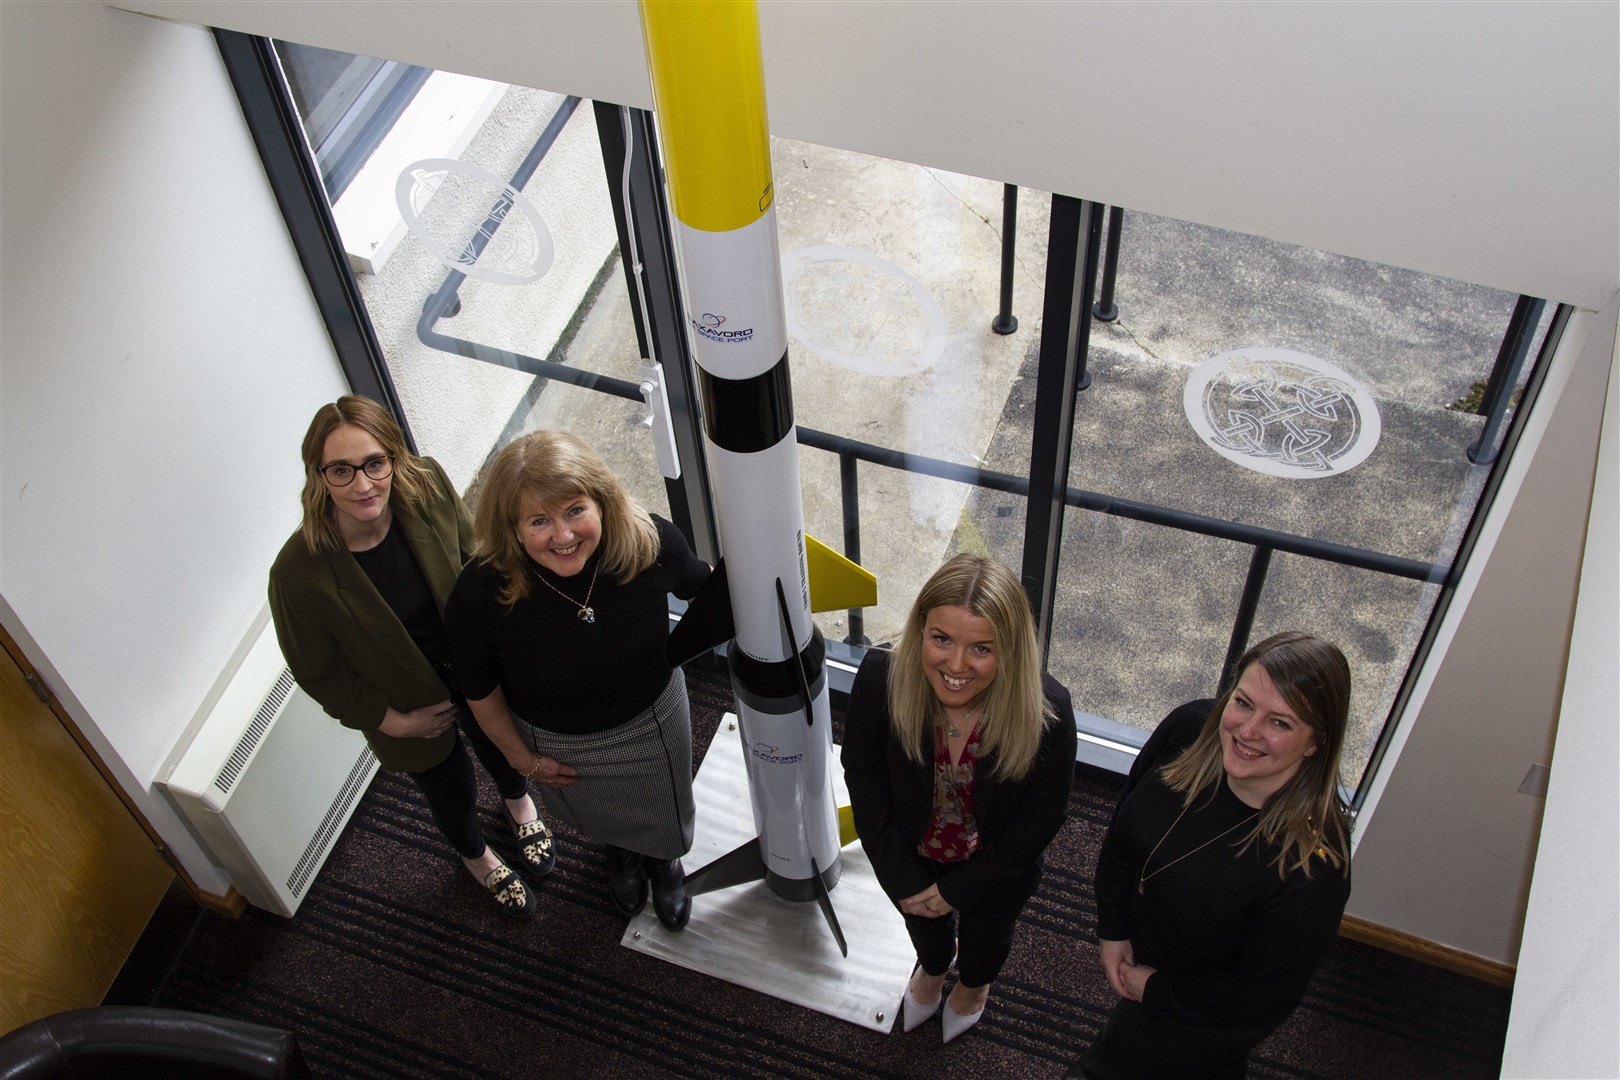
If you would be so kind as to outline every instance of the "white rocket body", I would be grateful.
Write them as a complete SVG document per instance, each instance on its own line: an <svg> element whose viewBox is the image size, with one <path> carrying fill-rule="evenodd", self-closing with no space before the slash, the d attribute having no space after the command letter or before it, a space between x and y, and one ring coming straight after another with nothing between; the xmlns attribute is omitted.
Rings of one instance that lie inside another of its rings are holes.
<svg viewBox="0 0 1620 1080"><path fill-rule="evenodd" d="M842 866L831 771L831 723L821 638L811 617L796 429L793 418L781 273L765 121L756 14L752 5L647 2L642 9L674 219L674 232L703 404L704 433L735 633L729 656L764 876L775 893L799 901L816 899L836 883Z"/></svg>

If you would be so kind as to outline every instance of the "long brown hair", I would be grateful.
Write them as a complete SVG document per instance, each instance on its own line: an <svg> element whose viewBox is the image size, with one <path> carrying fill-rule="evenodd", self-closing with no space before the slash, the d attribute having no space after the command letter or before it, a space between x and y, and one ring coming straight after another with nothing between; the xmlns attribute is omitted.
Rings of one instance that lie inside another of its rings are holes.
<svg viewBox="0 0 1620 1080"><path fill-rule="evenodd" d="M1221 717L1249 665L1259 663L1285 701L1315 737L1316 752L1301 759L1298 769L1264 804L1253 828L1237 842L1240 851L1255 843L1279 848L1274 862L1281 877L1294 868L1310 877L1314 855L1342 872L1350 864L1348 812L1338 790L1339 763L1348 717L1351 687L1350 669L1342 652L1331 643L1302 632L1282 632L1250 648L1236 663L1232 684L1215 705L1194 743L1160 770L1166 785L1182 795L1185 807L1224 778L1220 733Z"/></svg>
<svg viewBox="0 0 1620 1080"><path fill-rule="evenodd" d="M931 733L945 715L923 666L923 641L929 612L939 607L959 606L989 622L997 661L997 672L988 689L980 724L981 753L995 757L994 775L999 779L1023 779L1035 763L1043 730L1056 719L1044 695L1033 619L1025 591L1010 570L990 558L964 553L947 560L925 583L912 606L889 668L888 697L891 729L909 757L920 764L932 759Z"/></svg>
<svg viewBox="0 0 1620 1080"><path fill-rule="evenodd" d="M529 559L518 537L518 524L526 501L557 507L583 495L592 499L600 509L602 530L597 557L599 570L623 585L657 562L659 547L657 529L647 512L634 501L603 458L584 441L567 432L541 430L519 437L501 450L486 471L474 513L475 553L506 578L498 599L508 607L527 597L530 590Z"/></svg>
<svg viewBox="0 0 1620 1080"><path fill-rule="evenodd" d="M306 475L301 498L303 517L300 531L311 554L318 553L322 548L341 550L346 547L333 520L333 505L329 490L319 470L327 439L339 426L352 425L372 435L393 458L390 497L414 512L420 510L434 490L435 482L432 474L408 448L403 433L391 415L379 404L363 396L347 395L317 409L300 447Z"/></svg>

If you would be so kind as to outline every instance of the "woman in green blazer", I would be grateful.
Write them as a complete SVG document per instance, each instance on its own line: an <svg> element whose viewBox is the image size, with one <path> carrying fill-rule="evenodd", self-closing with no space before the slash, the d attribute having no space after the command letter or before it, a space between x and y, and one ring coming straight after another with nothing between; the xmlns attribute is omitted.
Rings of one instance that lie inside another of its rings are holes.
<svg viewBox="0 0 1620 1080"><path fill-rule="evenodd" d="M269 602L278 640L294 679L332 718L362 732L383 768L408 773L423 791L436 825L501 909L519 915L533 914L534 894L486 843L477 816L476 781L464 737L496 782L531 880L549 873L555 862L552 838L528 792L528 777L514 769L468 716L457 684L442 620L443 606L472 545L469 513L437 462L411 454L399 427L382 407L364 397L346 396L317 410L302 444L305 477L302 527L284 544L269 573Z"/></svg>

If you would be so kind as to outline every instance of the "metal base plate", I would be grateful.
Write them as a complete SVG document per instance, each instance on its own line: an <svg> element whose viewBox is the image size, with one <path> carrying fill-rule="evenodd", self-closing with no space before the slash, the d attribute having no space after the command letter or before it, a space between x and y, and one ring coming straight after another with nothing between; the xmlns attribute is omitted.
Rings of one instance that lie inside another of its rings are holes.
<svg viewBox="0 0 1620 1080"><path fill-rule="evenodd" d="M682 932L669 932L656 920L650 905L627 925L622 945L699 972L881 1032L890 1031L916 958L900 915L882 891L858 841L842 849L843 876L830 895L849 946L849 958L843 957L816 903L783 901L761 881L694 897L690 922ZM734 714L726 714L703 760L694 783L696 810L694 846L682 862L689 873L756 836L741 743ZM834 794L840 806L849 802L841 768L833 767Z"/></svg>

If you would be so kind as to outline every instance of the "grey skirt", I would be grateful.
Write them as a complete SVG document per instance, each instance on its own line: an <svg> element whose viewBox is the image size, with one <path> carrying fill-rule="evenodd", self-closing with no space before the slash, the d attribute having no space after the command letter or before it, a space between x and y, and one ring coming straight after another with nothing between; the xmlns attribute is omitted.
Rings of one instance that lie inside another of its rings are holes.
<svg viewBox="0 0 1620 1080"><path fill-rule="evenodd" d="M678 667L653 705L629 721L605 731L588 734L557 733L538 728L513 715L514 726L522 739L534 750L575 768L579 782L564 788L535 784L547 814L590 839L658 859L674 859L686 854L692 845L695 810L692 789L692 754L689 701L682 671Z"/></svg>

